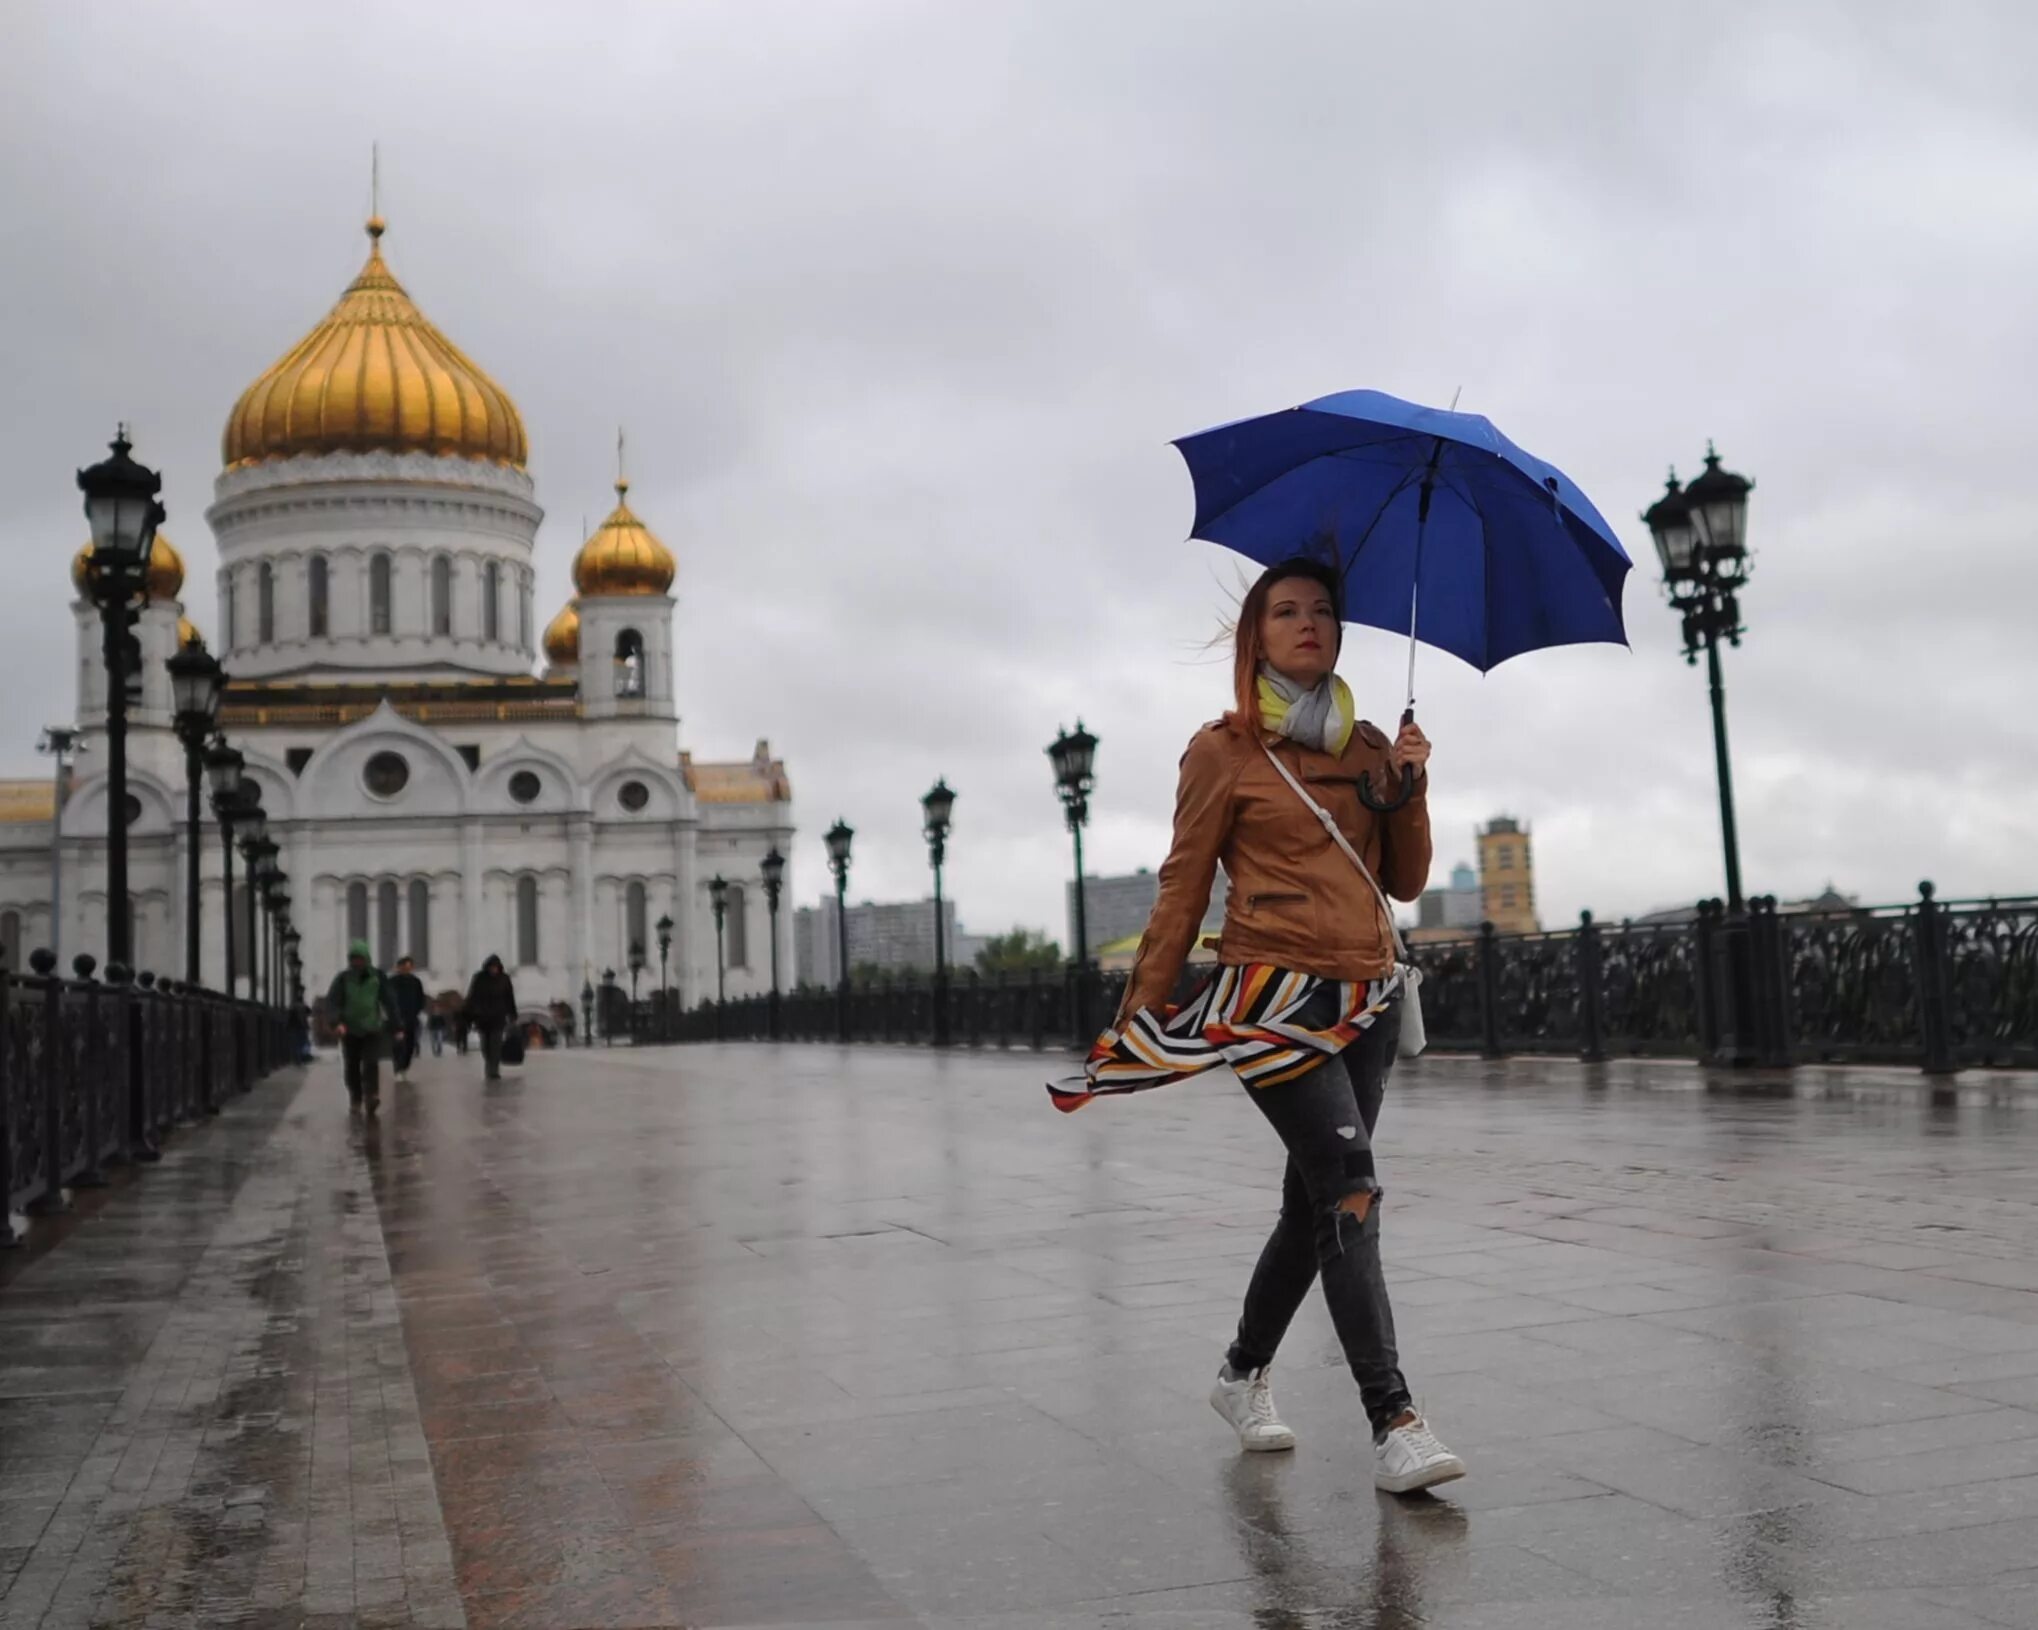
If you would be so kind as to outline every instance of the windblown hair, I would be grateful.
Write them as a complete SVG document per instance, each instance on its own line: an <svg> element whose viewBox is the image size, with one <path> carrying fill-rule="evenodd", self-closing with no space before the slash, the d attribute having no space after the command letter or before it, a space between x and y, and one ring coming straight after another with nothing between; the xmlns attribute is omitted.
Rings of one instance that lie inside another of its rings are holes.
<svg viewBox="0 0 2038 1630"><path fill-rule="evenodd" d="M1261 725L1257 680L1265 656L1263 621L1272 590L1281 582L1304 578L1325 587L1334 608L1342 608L1342 579L1337 567L1319 556L1297 556L1267 569L1251 586L1240 604L1232 630L1234 650L1234 688L1237 717L1247 728L1257 730ZM1340 619L1338 638L1341 645L1343 627Z"/></svg>

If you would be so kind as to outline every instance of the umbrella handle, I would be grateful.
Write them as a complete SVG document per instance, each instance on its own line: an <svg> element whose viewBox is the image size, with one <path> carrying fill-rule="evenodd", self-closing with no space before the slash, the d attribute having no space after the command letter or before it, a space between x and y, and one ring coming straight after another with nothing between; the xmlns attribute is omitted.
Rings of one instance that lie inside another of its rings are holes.
<svg viewBox="0 0 2038 1630"><path fill-rule="evenodd" d="M1370 773L1362 773L1358 782L1358 793L1361 803L1367 808L1377 813L1390 813L1403 807L1412 797L1415 783L1415 771L1404 765L1398 790L1383 800L1373 793ZM1402 715L1401 724L1405 725L1413 722L1414 710L1411 705Z"/></svg>

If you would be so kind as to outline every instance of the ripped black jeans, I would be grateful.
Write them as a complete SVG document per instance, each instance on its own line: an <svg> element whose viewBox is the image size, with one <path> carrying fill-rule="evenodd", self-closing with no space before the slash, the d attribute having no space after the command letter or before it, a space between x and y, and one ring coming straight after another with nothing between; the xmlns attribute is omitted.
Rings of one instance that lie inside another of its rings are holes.
<svg viewBox="0 0 2038 1630"><path fill-rule="evenodd" d="M1381 1199L1371 1142L1398 1039L1401 1011L1398 993L1389 1009L1339 1055L1327 1056L1306 1074L1277 1085L1246 1089L1288 1148L1280 1215L1253 1273L1228 1361L1235 1373L1268 1365L1314 1280L1320 1275L1332 1320L1377 1438L1412 1402L1398 1362L1394 1324L1382 1270L1380 1247ZM1334 1022L1332 991L1322 993L1323 1014L1305 1008L1304 1024L1327 1026ZM1373 1197L1363 1222L1341 1205L1361 1191Z"/></svg>

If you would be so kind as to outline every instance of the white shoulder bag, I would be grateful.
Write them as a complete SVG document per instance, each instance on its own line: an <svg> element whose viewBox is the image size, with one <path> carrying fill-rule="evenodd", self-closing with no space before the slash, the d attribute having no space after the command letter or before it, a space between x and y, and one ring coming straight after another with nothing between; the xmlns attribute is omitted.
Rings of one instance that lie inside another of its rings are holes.
<svg viewBox="0 0 2038 1630"><path fill-rule="evenodd" d="M1415 1057L1426 1049L1426 1034L1420 1000L1421 971L1407 960L1406 948L1396 924L1392 906L1377 881L1330 814L1308 792L1271 749L1262 743L1263 751L1283 779L1314 814L1331 838L1369 885L1381 907L1391 936L1397 965L1401 970L1403 985L1401 1024L1397 1047L1399 1057Z"/></svg>

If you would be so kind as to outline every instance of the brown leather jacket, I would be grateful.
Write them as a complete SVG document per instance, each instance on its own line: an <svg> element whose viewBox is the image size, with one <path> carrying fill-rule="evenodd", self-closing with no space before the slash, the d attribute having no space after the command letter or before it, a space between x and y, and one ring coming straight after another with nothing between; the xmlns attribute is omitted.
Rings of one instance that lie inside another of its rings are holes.
<svg viewBox="0 0 2038 1630"><path fill-rule="evenodd" d="M1376 793L1398 786L1398 773L1389 769L1387 737L1370 723L1360 721L1341 756L1313 750L1272 734L1255 735L1229 714L1192 737L1182 762L1171 850L1159 874L1159 891L1118 1015L1120 1022L1142 1008L1159 1011L1170 999L1207 906L1217 864L1223 864L1231 884L1217 957L1225 965L1263 963L1341 981L1383 977L1394 965L1392 934L1373 891L1261 751L1263 740L1337 823L1388 895L1413 902L1425 887L1432 856L1425 774L1407 805L1387 816L1366 809L1357 795L1358 777L1369 772Z"/></svg>

